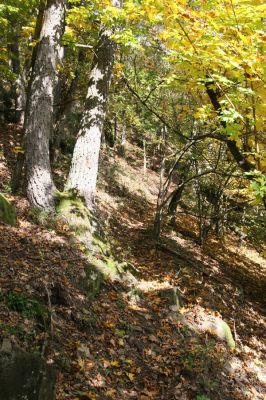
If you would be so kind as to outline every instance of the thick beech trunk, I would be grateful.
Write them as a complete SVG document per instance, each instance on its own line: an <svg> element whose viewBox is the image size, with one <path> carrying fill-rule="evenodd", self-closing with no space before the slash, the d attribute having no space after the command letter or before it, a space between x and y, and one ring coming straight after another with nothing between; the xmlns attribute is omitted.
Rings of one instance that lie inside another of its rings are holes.
<svg viewBox="0 0 266 400"><path fill-rule="evenodd" d="M29 201L33 206L49 210L54 209L54 197L55 187L52 179L49 155L49 140L53 125L53 105L54 93L58 78L58 65L62 57L62 48L60 42L63 31L64 23L64 0L48 0L44 13L43 22L40 34L40 38L34 60L27 109L25 125L26 149L26 163L27 193Z"/></svg>
<svg viewBox="0 0 266 400"><path fill-rule="evenodd" d="M82 119L80 128L74 150L68 181L66 185L66 190L75 189L80 196L84 197L86 203L89 208L93 208L98 169L98 163L101 139L106 112L106 106L108 95L108 89L110 84L116 44L111 39L112 31L102 28L100 32L98 43L95 50L95 54L90 75L85 110ZM117 7L121 7L121 1L113 1L113 5Z"/></svg>

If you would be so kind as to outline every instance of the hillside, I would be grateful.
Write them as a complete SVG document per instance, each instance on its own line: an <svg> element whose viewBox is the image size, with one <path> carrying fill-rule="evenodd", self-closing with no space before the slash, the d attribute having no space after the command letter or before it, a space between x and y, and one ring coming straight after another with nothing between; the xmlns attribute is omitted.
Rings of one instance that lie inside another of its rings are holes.
<svg viewBox="0 0 266 400"><path fill-rule="evenodd" d="M0 339L8 338L14 345L25 350L42 354L49 363L57 366L56 400L99 399L136 399L223 400L264 399L266 385L265 346L265 326L266 260L248 243L239 244L238 236L232 234L227 236L223 244L212 238L201 248L196 239L197 227L195 218L179 208L175 226L165 225L160 244L153 242L152 229L160 175L149 167L144 175L142 150L135 144L128 142L125 157L119 156L116 150L106 147L101 151L100 170L96 204L99 225L104 232L110 251L117 261L131 265L137 280L130 286L114 279L102 280L99 292L91 299L84 284L84 272L88 263L81 247L73 238L67 226L45 214L40 217L29 205L24 197L10 195L9 182L15 159L13 150L18 143L20 131L12 124L1 127L0 136L0 190L16 207L18 219L15 228L1 224L0 261L0 314ZM231 349L209 329L199 329L212 318L216 321L225 321L230 327L237 346ZM167 294L177 288L179 304L173 304ZM62 169L55 170L60 185Z"/></svg>

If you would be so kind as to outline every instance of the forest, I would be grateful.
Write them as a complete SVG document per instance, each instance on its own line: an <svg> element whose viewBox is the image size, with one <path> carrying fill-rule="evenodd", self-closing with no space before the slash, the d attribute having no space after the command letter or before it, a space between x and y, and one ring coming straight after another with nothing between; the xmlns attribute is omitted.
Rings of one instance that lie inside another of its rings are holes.
<svg viewBox="0 0 266 400"><path fill-rule="evenodd" d="M160 400L265 400L266 386L265 300L266 280L266 3L260 0L0 0L0 400Z"/></svg>

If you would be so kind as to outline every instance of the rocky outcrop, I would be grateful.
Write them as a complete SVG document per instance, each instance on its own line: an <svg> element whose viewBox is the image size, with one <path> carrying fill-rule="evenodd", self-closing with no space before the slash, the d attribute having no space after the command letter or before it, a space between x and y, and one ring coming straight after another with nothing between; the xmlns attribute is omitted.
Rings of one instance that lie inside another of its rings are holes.
<svg viewBox="0 0 266 400"><path fill-rule="evenodd" d="M0 349L0 386L1 390L0 394L0 398L4 400L55 400L55 393L56 371L54 367L48 364L38 355L25 352L13 347L9 339L5 338Z"/></svg>

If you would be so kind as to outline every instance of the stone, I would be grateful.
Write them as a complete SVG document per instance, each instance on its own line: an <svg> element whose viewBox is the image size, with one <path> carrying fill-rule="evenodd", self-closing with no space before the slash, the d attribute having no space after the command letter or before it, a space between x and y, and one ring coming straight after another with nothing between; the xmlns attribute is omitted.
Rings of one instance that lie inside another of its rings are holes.
<svg viewBox="0 0 266 400"><path fill-rule="evenodd" d="M48 364L38 355L25 352L19 349L13 348L9 339L4 339L0 349L0 398L4 400L55 400L56 370L54 366Z"/></svg>
<svg viewBox="0 0 266 400"><path fill-rule="evenodd" d="M90 351L90 350L86 345L81 343L78 347L77 349L77 353L79 358L89 358L91 356Z"/></svg>
<svg viewBox="0 0 266 400"><path fill-rule="evenodd" d="M219 317L211 316L206 316L201 323L199 327L200 330L215 336L221 340L226 342L227 346L232 350L235 349L236 345L230 328L228 324L220 318Z"/></svg>
<svg viewBox="0 0 266 400"><path fill-rule="evenodd" d="M175 287L168 287L170 288L161 289L160 292L160 296L165 299L167 300L170 310L173 311L178 312L180 308L179 292L177 288Z"/></svg>
<svg viewBox="0 0 266 400"><path fill-rule="evenodd" d="M8 354L12 352L12 345L11 341L7 338L4 338L2 344L0 351L0 352L4 353L8 353Z"/></svg>

